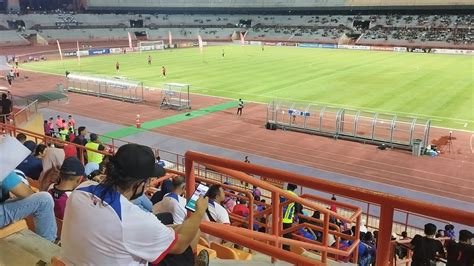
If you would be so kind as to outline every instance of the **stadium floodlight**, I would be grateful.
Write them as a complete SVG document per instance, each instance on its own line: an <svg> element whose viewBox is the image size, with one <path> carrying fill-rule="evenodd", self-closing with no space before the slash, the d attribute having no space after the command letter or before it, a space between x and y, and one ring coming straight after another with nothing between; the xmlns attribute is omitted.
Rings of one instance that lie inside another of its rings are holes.
<svg viewBox="0 0 474 266"><path fill-rule="evenodd" d="M140 52L144 51L159 50L163 50L165 46L163 41L140 41L139 44L138 49Z"/></svg>

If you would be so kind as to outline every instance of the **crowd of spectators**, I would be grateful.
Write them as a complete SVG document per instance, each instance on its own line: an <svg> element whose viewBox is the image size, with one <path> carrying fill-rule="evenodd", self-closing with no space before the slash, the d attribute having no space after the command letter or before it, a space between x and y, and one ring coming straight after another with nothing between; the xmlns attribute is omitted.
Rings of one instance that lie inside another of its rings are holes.
<svg viewBox="0 0 474 266"><path fill-rule="evenodd" d="M36 143L20 132L16 137L16 141L30 152L14 171L0 178L0 209L4 214L0 220L0 228L20 219L30 216L34 217L36 233L50 241L57 241L59 236L56 225L56 219L63 221L63 227L61 235L62 257L75 264L123 264L153 262L159 265L192 265L197 262L208 263L206 250L195 257L198 239L202 234L208 242L223 243L221 238L200 233L199 228L201 220L231 225L231 215L246 218L251 213L262 213L266 207L261 190L253 185L251 192L255 204L250 206L245 194L239 194L218 184L211 185L205 196L198 199L195 213L187 217L185 193L185 178L171 174L161 184L161 189L154 188L150 179L165 176L164 164L149 147L135 144L122 145L113 156L103 156L104 149L96 134L88 134L86 127L76 127L76 122L72 116L65 120L60 115L45 121L45 135L59 138L64 124L72 130L66 140L89 149L87 153L77 152L75 145L60 142ZM471 265L473 258L472 233L466 230L459 231L459 238L457 242L454 227L448 224L443 230L438 230L434 224L426 224L425 236L417 235L411 240L404 231L399 239L394 235L392 240L401 240L395 251L396 259L404 259L412 252L412 265L428 265L438 259L446 259L449 265ZM284 196L279 200L283 205L282 221L284 230L292 227L295 222L322 225L321 214L315 210L310 219L300 218L299 214L309 217L309 213L298 203ZM363 220L359 230L358 265L375 265L376 259L378 232L369 230ZM291 238L296 234L313 241L321 241L323 236L321 231L303 227L296 232L287 233L282 237ZM340 227L343 234L355 235L356 227L330 216L330 222ZM339 238L339 248L346 251L352 243L347 239ZM287 184L287 193L297 197L297 185ZM328 209L338 213L336 198L333 194ZM28 185L33 182L37 184L38 192L33 191ZM328 243L335 248L337 239L332 237ZM253 229L266 233L266 229L256 225ZM265 225L267 220L261 217L255 219ZM236 226L248 227L246 223L232 223ZM152 187L152 193L144 193ZM284 245L284 249L290 250L290 246ZM341 262L349 259L340 257ZM233 185L225 184L229 189Z"/></svg>

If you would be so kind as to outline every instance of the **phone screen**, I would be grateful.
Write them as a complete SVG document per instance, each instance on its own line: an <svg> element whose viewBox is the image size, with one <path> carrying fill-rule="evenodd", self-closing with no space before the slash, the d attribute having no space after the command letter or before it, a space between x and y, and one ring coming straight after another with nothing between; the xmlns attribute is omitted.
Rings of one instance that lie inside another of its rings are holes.
<svg viewBox="0 0 474 266"><path fill-rule="evenodd" d="M197 199L198 201L199 196L203 196L204 197L207 192L209 188L206 186L202 184L199 184L197 188L190 199L188 201L186 205L186 209L187 209L194 212L195 210L195 206Z"/></svg>

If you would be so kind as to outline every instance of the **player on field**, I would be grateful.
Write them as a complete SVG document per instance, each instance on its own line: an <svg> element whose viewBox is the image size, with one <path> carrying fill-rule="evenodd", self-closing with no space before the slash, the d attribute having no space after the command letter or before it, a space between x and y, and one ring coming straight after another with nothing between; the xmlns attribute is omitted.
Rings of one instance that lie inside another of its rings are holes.
<svg viewBox="0 0 474 266"><path fill-rule="evenodd" d="M150 54L148 57L148 65L151 65L152 63L152 58Z"/></svg>
<svg viewBox="0 0 474 266"><path fill-rule="evenodd" d="M118 74L120 70L120 65L118 61L117 61L115 65L116 71Z"/></svg>
<svg viewBox="0 0 474 266"><path fill-rule="evenodd" d="M222 49L222 58L226 57L225 56L225 51L226 50Z"/></svg>
<svg viewBox="0 0 474 266"><path fill-rule="evenodd" d="M162 66L162 75L165 79L166 77L166 70L165 66Z"/></svg>

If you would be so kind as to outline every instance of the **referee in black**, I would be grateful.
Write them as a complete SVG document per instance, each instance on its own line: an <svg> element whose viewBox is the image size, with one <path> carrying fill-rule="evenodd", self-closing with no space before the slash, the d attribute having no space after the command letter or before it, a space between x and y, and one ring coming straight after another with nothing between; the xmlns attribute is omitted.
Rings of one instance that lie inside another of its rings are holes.
<svg viewBox="0 0 474 266"><path fill-rule="evenodd" d="M241 116L242 114L242 110L244 106L244 104L242 100L243 99L239 99L239 101L237 111L237 115Z"/></svg>

